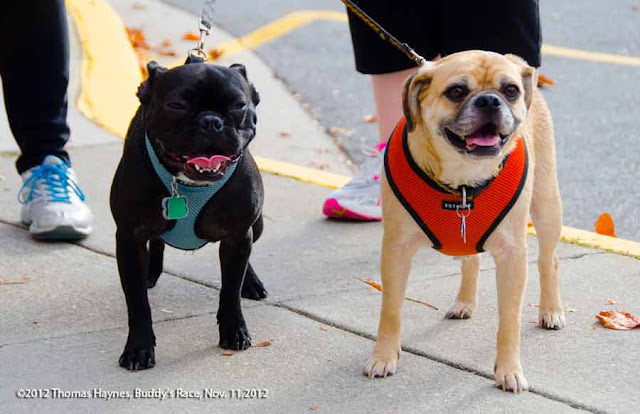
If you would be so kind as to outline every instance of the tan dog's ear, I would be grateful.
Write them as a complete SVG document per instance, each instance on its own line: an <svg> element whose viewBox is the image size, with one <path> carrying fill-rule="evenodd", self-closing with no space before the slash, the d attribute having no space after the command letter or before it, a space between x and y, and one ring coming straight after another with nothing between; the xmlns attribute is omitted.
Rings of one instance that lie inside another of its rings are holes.
<svg viewBox="0 0 640 414"><path fill-rule="evenodd" d="M404 84L402 94L403 110L407 123L407 130L412 132L421 116L420 109L419 94L431 84L432 75L431 71L423 71L421 70L407 79Z"/></svg>
<svg viewBox="0 0 640 414"><path fill-rule="evenodd" d="M525 60L515 55L511 54L506 54L505 57L520 68L524 90L524 98L527 110L529 109L532 101L533 91L536 84L537 86L537 73L536 69L528 65Z"/></svg>

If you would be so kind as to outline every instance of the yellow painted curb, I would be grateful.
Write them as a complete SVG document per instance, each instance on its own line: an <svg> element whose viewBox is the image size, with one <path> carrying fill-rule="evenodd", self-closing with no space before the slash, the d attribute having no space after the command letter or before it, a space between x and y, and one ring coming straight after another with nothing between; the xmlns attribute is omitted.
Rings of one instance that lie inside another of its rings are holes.
<svg viewBox="0 0 640 414"><path fill-rule="evenodd" d="M560 57L586 61L622 65L640 67L640 57L629 56L596 52L563 47L543 44L541 50L542 54Z"/></svg>
<svg viewBox="0 0 640 414"><path fill-rule="evenodd" d="M72 16L81 41L83 52L81 67L81 93L77 104L80 112L116 136L125 137L129 123L139 104L135 92L142 79L137 57L131 46L120 16L103 0L67 0L66 4Z"/></svg>
<svg viewBox="0 0 640 414"><path fill-rule="evenodd" d="M138 106L135 91L142 79L137 58L129 41L122 20L104 0L67 0L67 5L74 19L83 47L81 94L78 105L81 112L98 124L119 137L124 137L129 123ZM225 52L235 53L281 36L302 25L318 19L346 21L346 14L333 12L306 11L292 13L240 39L225 43ZM267 158L254 156L261 171L333 189L341 187L349 181L350 177L318 170ZM640 243L601 235L591 232L563 226L562 241L603 250L640 259ZM617 55L594 54L573 49L556 48L546 45L546 53L567 57L595 61L640 66L636 59ZM535 229L530 229L529 233L535 236Z"/></svg>
<svg viewBox="0 0 640 414"><path fill-rule="evenodd" d="M260 170L271 174L278 175L321 186L327 187L332 189L336 189L343 186L350 181L351 177L341 175L315 169L305 167L294 164L258 156L254 156Z"/></svg>

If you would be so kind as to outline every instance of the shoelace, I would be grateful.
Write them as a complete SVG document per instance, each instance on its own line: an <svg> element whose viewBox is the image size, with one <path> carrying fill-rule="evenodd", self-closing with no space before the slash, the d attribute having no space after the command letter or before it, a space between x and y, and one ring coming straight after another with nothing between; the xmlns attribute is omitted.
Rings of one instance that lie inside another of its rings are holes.
<svg viewBox="0 0 640 414"><path fill-rule="evenodd" d="M68 173L68 166L63 164L47 164L34 168L31 175L23 184L18 195L18 201L22 204L26 204L33 200L35 194L40 193L40 190L36 188L39 181L44 180L43 186L46 193L47 201L52 202L61 202L70 203L69 186L82 201L85 201L85 195L75 181L69 178ZM25 189L28 189L28 193L25 197Z"/></svg>
<svg viewBox="0 0 640 414"><path fill-rule="evenodd" d="M350 183L350 187L359 187L368 186L373 181L378 181L381 173L383 160L382 155L387 144L378 144L374 146L367 146L362 148L362 152L367 156L365 162L361 165L360 172Z"/></svg>

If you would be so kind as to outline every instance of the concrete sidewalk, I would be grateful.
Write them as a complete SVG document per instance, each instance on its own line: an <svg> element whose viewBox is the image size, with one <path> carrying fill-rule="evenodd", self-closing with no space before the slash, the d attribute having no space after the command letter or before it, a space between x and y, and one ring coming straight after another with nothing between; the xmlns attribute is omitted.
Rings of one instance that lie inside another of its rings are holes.
<svg viewBox="0 0 640 414"><path fill-rule="evenodd" d="M523 312L522 342L524 370L532 390L517 397L495 388L492 379L497 313L492 259L483 257L480 286L480 304L473 319L464 321L444 320L444 313L456 295L460 262L428 250L416 256L407 295L437 305L438 311L408 301L405 306L403 341L405 350L397 375L383 380L368 380L360 372L375 338L381 294L355 278L377 279L381 224L345 223L325 220L319 210L329 189L266 173L265 234L254 247L252 262L271 296L263 302L244 301L243 308L254 343L273 338L272 346L224 355L219 347L215 316L220 276L216 245L209 245L193 254L167 249L165 273L150 294L157 339L156 368L131 374L116 365L127 335L127 319L114 256L114 225L108 209L109 185L121 151L121 143L111 138L98 145L76 146L70 153L96 219L95 233L81 243L38 243L20 225L16 193L20 183L13 167L13 155L0 158L0 278L16 281L28 275L26 283L0 285L0 407L1 413L62 412L208 412L251 413L328 412L555 413L584 412L639 413L640 360L635 357L639 331L610 331L596 324L594 315L608 306L640 314L640 260L568 244L559 245L562 292L569 326L561 331L544 331L535 326L539 290L535 268L537 240L530 236L530 274ZM335 173L348 171L333 143L261 61L247 51L233 59L247 63L249 73L263 97L258 135L252 152L303 164L314 162L319 154ZM194 18L155 2L146 2L149 21L173 21L169 29L181 34ZM136 389L159 394L168 390L173 398L162 400L158 397L106 400L105 394L122 391L134 394ZM102 136L105 132L87 121L74 126L74 136ZM16 398L19 389L49 390L49 398ZM266 398L235 398L235 390L266 390ZM113 1L125 20L132 1ZM91 398L64 398L86 390ZM294 130L292 137L278 137L278 131ZM218 397L196 398L207 389ZM616 306L606 305L606 298L616 299Z"/></svg>

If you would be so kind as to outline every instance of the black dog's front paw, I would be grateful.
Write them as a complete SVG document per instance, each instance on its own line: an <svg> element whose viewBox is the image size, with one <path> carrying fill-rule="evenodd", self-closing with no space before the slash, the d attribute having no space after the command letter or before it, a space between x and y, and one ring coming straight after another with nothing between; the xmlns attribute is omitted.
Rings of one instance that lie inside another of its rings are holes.
<svg viewBox="0 0 640 414"><path fill-rule="evenodd" d="M247 270L241 291L241 296L248 299L257 300L265 299L268 294L265 287L261 281L250 266L249 266Z"/></svg>
<svg viewBox="0 0 640 414"><path fill-rule="evenodd" d="M155 363L155 355L153 346L145 347L131 347L126 346L122 354L119 359L119 365L124 368L130 371L135 371L147 369L154 367Z"/></svg>
<svg viewBox="0 0 640 414"><path fill-rule="evenodd" d="M235 350L245 350L251 346L251 339L247 328L244 322L238 323L220 323L219 327L220 337L219 346L224 349Z"/></svg>

